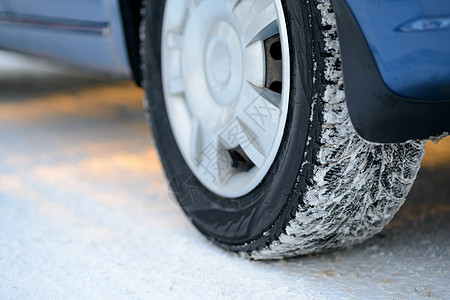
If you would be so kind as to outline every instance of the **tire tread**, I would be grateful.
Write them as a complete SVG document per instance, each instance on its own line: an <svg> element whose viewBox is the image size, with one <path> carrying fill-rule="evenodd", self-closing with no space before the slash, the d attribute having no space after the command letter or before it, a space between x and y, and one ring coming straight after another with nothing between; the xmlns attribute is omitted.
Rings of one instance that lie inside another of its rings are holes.
<svg viewBox="0 0 450 300"><path fill-rule="evenodd" d="M243 254L253 259L274 259L307 254L340 247L346 247L363 241L381 231L402 205L420 168L420 162L424 154L424 141L413 141L401 144L383 145L367 142L358 136L351 123L345 101L343 76L336 22L330 0L312 0L321 20L319 27L323 38L321 53L325 68L323 76L326 86L321 96L316 98L317 103L312 106L321 108L321 130L315 141L317 145L322 145L315 152L316 157L307 164L313 164L313 182L307 186L303 199L299 203L295 216L284 229L281 235L264 248Z"/></svg>

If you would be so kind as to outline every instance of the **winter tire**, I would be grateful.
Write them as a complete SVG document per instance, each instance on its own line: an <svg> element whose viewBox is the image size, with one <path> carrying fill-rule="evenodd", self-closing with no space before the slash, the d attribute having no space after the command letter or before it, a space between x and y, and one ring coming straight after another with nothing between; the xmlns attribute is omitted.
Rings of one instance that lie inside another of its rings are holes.
<svg viewBox="0 0 450 300"><path fill-rule="evenodd" d="M367 143L357 135L348 116L345 98L336 25L330 0L163 0L145 2L141 32L144 81L148 102L146 106L157 147L174 195L193 224L209 239L221 247L254 259L272 259L311 253L358 243L382 230L403 203L417 174L423 154L423 141L384 145Z"/></svg>

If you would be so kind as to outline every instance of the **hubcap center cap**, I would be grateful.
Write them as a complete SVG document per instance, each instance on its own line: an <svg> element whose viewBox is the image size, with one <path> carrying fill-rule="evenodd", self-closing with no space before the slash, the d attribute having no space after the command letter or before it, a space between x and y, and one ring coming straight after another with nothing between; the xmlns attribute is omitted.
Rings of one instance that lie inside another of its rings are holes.
<svg viewBox="0 0 450 300"><path fill-rule="evenodd" d="M215 101L221 105L226 106L234 102L239 96L242 85L243 69L242 48L239 36L233 26L229 23L225 21L219 21L211 29L206 40L206 53L204 65L207 79L208 87Z"/></svg>
<svg viewBox="0 0 450 300"><path fill-rule="evenodd" d="M214 89L220 91L224 90L227 86L229 82L231 71L230 65L231 59L230 52L226 43L222 37L215 37L209 44L207 52L207 71L209 85Z"/></svg>

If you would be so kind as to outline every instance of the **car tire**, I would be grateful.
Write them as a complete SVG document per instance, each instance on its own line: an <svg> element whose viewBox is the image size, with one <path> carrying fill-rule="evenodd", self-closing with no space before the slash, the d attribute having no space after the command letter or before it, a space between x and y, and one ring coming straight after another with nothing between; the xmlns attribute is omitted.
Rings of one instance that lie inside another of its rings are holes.
<svg viewBox="0 0 450 300"><path fill-rule="evenodd" d="M274 259L300 255L347 246L361 242L382 230L403 203L415 179L424 153L423 141L415 141L399 144L376 144L365 141L356 134L349 117L346 105L336 24L332 6L329 0L282 0L289 49L289 90L285 91L289 98L286 122L276 156L259 184L246 194L236 197L229 197L218 194L202 182L189 165L174 134L175 121L170 119L164 89L162 49L164 16L166 5L165 1L148 1L144 3L141 35L144 82L147 97L144 103L164 169L174 194L189 219L208 239L223 248L253 259Z"/></svg>

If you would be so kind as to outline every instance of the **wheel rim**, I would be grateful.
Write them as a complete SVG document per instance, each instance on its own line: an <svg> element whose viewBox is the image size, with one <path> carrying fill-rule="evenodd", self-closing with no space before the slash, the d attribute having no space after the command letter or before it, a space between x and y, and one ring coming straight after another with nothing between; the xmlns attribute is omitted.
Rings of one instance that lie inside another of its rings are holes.
<svg viewBox="0 0 450 300"><path fill-rule="evenodd" d="M231 198L241 197L252 191L262 180L269 170L278 152L286 124L289 100L289 82L290 76L288 40L281 0L166 0L161 43L163 88L166 107L171 128L180 151L188 166L201 183L211 191L221 196Z"/></svg>

